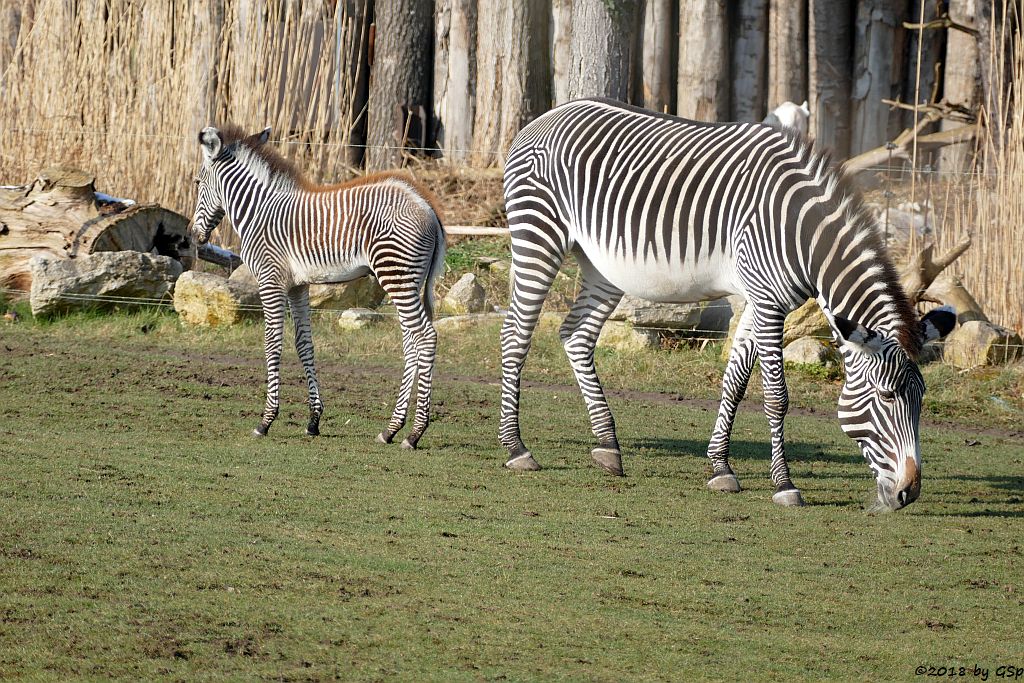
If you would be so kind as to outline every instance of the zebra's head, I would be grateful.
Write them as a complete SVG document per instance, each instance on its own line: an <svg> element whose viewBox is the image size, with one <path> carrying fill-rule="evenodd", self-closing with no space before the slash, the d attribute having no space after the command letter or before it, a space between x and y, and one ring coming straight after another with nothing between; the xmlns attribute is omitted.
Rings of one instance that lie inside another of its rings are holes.
<svg viewBox="0 0 1024 683"><path fill-rule="evenodd" d="M194 181L197 189L197 202L190 227L198 244L205 244L209 239L211 234L225 216L226 209L220 169L234 157L234 152L240 141L226 142L223 134L216 127L206 127L197 135L203 156L203 161ZM269 137L270 127L245 139L246 144L252 147L265 143Z"/></svg>
<svg viewBox="0 0 1024 683"><path fill-rule="evenodd" d="M840 347L845 363L846 377L839 401L839 419L843 431L858 443L864 456L876 476L878 503L891 510L897 510L913 502L919 496L921 487L921 460L919 438L919 424L925 385L917 365L896 339L847 320L836 317L835 326L840 336ZM950 309L942 308L930 312L921 319L919 334L924 342L944 337L955 327L956 316Z"/></svg>

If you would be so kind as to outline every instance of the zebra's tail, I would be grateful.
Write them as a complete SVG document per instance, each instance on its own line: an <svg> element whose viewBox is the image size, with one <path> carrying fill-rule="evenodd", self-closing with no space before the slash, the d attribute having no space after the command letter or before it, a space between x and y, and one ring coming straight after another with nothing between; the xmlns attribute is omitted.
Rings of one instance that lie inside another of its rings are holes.
<svg viewBox="0 0 1024 683"><path fill-rule="evenodd" d="M435 241L432 259L429 268L423 292L423 303L428 319L433 320L435 309L434 284L436 277L443 271L446 251L446 235L439 218L435 217L436 227Z"/></svg>

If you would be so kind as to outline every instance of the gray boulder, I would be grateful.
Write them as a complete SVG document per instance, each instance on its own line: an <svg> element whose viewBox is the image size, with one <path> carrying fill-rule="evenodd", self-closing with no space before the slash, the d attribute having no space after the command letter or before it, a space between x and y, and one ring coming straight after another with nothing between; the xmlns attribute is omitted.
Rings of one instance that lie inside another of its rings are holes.
<svg viewBox="0 0 1024 683"><path fill-rule="evenodd" d="M70 259L41 256L33 257L29 263L32 279L29 302L34 316L46 316L86 308L103 308L126 307L151 304L166 298L182 272L182 264L171 257L132 251L99 252Z"/></svg>
<svg viewBox="0 0 1024 683"><path fill-rule="evenodd" d="M231 325L248 318L262 317L259 295L255 285L237 279L233 281L216 274L188 271L178 279L174 293L174 306L182 321L191 325L206 326Z"/></svg>
<svg viewBox="0 0 1024 683"><path fill-rule="evenodd" d="M364 308L350 308L341 313L338 319L338 326L344 330L351 330L362 329L383 322L386 317L384 314Z"/></svg>
<svg viewBox="0 0 1024 683"><path fill-rule="evenodd" d="M650 329L638 328L631 323L623 321L610 320L603 326L597 342L598 347L611 349L621 352L633 352L645 349L660 348L661 343L660 336L656 331Z"/></svg>
<svg viewBox="0 0 1024 683"><path fill-rule="evenodd" d="M662 303L653 302L627 295L622 298L616 309L612 313L608 320L627 322L637 328L655 328L673 330L695 330L699 328L702 308L701 304L686 303L682 304Z"/></svg>
<svg viewBox="0 0 1024 683"><path fill-rule="evenodd" d="M965 322L946 337L943 358L944 362L963 369L987 365L995 365L1007 363L1021 357L1021 337L1009 330L985 321L976 320Z"/></svg>
<svg viewBox="0 0 1024 683"><path fill-rule="evenodd" d="M832 348L815 337L804 337L794 341L784 348L783 353L784 362L806 365L814 365L824 367L835 366L838 361L838 356Z"/></svg>
<svg viewBox="0 0 1024 683"><path fill-rule="evenodd" d="M440 310L445 314L454 315L461 315L486 312L490 309L486 304L486 292L479 283L475 273L466 273L455 283L441 302Z"/></svg>

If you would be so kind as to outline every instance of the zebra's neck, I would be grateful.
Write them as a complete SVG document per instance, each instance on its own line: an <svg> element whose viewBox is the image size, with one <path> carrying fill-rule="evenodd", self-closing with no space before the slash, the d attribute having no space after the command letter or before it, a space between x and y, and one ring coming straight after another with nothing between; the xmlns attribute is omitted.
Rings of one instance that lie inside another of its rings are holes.
<svg viewBox="0 0 1024 683"><path fill-rule="evenodd" d="M294 200L299 191L294 179L272 171L264 161L246 150L236 154L229 164L225 165L220 174L226 214L238 235L244 239L253 228L265 223L272 206L277 206ZM287 215L279 215L274 217L279 223Z"/></svg>
<svg viewBox="0 0 1024 683"><path fill-rule="evenodd" d="M828 203L824 209L830 213L818 223L805 253L809 267L809 275L817 293L816 299L830 318L841 317L899 340L906 350L912 353L912 327L916 318L885 248L884 244L870 218L853 197L840 197L837 202Z"/></svg>

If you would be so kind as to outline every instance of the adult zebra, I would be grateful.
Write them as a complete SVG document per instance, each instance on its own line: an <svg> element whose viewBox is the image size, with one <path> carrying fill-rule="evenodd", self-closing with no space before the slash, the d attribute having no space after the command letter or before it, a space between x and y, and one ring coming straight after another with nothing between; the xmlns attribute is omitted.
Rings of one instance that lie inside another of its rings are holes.
<svg viewBox="0 0 1024 683"><path fill-rule="evenodd" d="M918 427L924 384L914 360L924 341L946 334L956 322L949 311L933 312L920 321L904 294L877 231L858 198L828 166L828 160L792 134L758 124L706 124L653 113L608 100L592 99L570 102L537 118L520 132L509 150L504 180L512 253L512 302L502 330L502 392L500 441L508 450L507 468L523 470L540 469L519 434L520 375L543 302L567 252L578 258L582 277L580 292L559 332L587 405L598 446L592 452L593 461L613 474L623 474L614 422L594 367L594 347L601 328L624 292L659 302L692 302L738 292L747 299L724 376L721 406L707 452L714 472L707 486L720 492L741 490L728 461L730 432L756 358L760 359L771 439L771 478L777 489L772 499L783 505L802 505L801 493L792 483L784 454L783 419L789 407L781 354L785 314L813 295L837 334L847 376L838 406L842 429L858 442L876 478L879 502L894 510L919 496L921 476Z"/></svg>
<svg viewBox="0 0 1024 683"><path fill-rule="evenodd" d="M385 172L341 184L324 186L313 184L267 145L270 129L246 137L239 129L206 127L198 136L204 158L196 179L198 195L192 226L198 243L204 243L226 214L241 240L241 259L250 267L257 280L265 321L265 347L267 367L267 398L261 421L253 433L265 437L279 410L279 374L286 300L290 303L295 329L295 344L308 382L310 415L306 434L317 436L323 407L315 371L308 294L308 284L346 282L373 272L397 310L402 332L405 365L394 413L377 440L388 444L405 423L414 380L418 387L413 428L401 446L413 449L428 426L432 375L436 348L436 334L433 324L433 283L444 264L445 236L432 195L409 178Z"/></svg>

